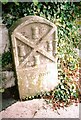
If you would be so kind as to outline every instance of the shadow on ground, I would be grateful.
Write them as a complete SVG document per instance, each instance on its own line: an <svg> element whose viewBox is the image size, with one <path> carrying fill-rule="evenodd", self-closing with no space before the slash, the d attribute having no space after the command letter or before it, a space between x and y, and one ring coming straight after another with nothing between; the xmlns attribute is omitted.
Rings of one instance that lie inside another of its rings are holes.
<svg viewBox="0 0 81 120"><path fill-rule="evenodd" d="M18 92L16 89L16 87L11 87L13 88L9 88L4 91L6 92L3 92L2 97L2 109L0 111L5 110L5 109L13 104L18 101L19 97Z"/></svg>

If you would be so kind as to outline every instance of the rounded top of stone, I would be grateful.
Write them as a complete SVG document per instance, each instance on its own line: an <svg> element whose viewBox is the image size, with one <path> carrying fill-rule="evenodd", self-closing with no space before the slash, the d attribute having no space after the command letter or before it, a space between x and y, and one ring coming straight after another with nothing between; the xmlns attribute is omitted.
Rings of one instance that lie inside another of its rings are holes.
<svg viewBox="0 0 81 120"><path fill-rule="evenodd" d="M19 27L17 26L25 26L27 23L28 20L30 22L28 23L33 22L39 22L47 24L56 28L57 28L55 24L48 20L42 17L38 16L26 16L24 17L19 19L10 27L9 32L11 33L17 28Z"/></svg>

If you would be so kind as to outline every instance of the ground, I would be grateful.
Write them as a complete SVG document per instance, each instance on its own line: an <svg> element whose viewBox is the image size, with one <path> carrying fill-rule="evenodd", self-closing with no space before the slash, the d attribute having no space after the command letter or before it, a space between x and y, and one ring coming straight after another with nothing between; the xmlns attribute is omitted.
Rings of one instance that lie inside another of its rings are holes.
<svg viewBox="0 0 81 120"><path fill-rule="evenodd" d="M5 118L79 118L79 103L77 106L74 102L74 104L69 106L70 107L59 108L61 109L55 110L53 112L53 110L50 105L46 104L45 100L43 99L32 99L34 100L24 101L16 101L14 100L12 104L4 110L3 109L0 113L0 117ZM8 100L7 101L8 103Z"/></svg>

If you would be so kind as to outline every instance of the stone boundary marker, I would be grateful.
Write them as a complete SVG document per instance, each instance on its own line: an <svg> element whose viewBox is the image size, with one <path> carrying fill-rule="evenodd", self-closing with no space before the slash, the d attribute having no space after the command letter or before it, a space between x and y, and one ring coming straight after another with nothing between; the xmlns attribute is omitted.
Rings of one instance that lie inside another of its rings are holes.
<svg viewBox="0 0 81 120"><path fill-rule="evenodd" d="M12 46L14 58L16 71L17 75L19 92L20 96L20 99L24 99L27 97L35 95L40 93L43 92L52 90L58 84L57 59L57 38L58 40L57 33L57 28L54 24L47 20L41 17L35 16L27 16L17 21L10 29L10 35L12 43Z"/></svg>

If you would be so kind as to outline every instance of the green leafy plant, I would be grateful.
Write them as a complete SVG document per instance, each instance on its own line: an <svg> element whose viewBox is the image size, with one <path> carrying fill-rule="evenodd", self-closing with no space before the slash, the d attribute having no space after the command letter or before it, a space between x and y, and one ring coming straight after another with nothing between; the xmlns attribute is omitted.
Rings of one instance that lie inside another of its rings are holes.
<svg viewBox="0 0 81 120"><path fill-rule="evenodd" d="M34 96L29 96L31 97L26 99L30 99L35 98L41 96L45 96L45 98L49 98L49 102L55 103L54 104L54 106L58 106L59 102L63 102L61 103L66 104L73 99L77 99L79 95L77 90L78 90L77 84L78 84L75 79L78 79L78 74L79 62L78 57L75 51L74 52L74 48L79 48L80 38L79 32L78 31L79 27L76 23L76 19L79 17L81 17L81 2L74 2L76 3L68 2L57 2L40 2L34 0L32 1L34 2L18 3L18 5L13 3L8 3L4 5L3 3L2 7L3 9L2 13L3 23L6 24L7 28L10 28L14 22L20 18L30 15L36 15L41 16L51 21L57 26L58 30L58 74L59 74L58 78L60 82L59 84L53 91L38 95ZM4 66L10 62L11 62L11 57L10 52L9 52L5 54L2 61ZM15 12L14 10L15 8ZM58 101L58 105L57 103ZM6 55L7 54L9 55Z"/></svg>
<svg viewBox="0 0 81 120"><path fill-rule="evenodd" d="M12 63L12 55L10 51L6 51L8 52L4 52L2 55L2 68L9 64L10 63Z"/></svg>
<svg viewBox="0 0 81 120"><path fill-rule="evenodd" d="M0 2L4 3L2 4L6 4L10 1L8 0L0 0ZM18 0L12 0L12 3L13 1L16 5L20 5L18 3Z"/></svg>

